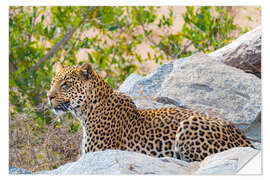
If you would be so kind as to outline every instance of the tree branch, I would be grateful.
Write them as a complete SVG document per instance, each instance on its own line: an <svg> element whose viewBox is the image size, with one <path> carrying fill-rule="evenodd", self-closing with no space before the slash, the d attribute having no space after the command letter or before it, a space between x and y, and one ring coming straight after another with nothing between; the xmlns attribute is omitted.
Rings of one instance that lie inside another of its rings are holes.
<svg viewBox="0 0 270 180"><path fill-rule="evenodd" d="M153 45L159 49L164 52L173 59L175 59L175 56L170 53L167 49L165 49L161 46L155 42L151 39L150 38L148 34L147 35L147 30L146 30L144 25L140 22L140 24L143 30L144 34L150 43L152 43L152 45Z"/></svg>
<svg viewBox="0 0 270 180"><path fill-rule="evenodd" d="M182 54L186 54L187 53L187 49L194 43L191 41L185 45L183 49Z"/></svg>
<svg viewBox="0 0 270 180"><path fill-rule="evenodd" d="M65 53L65 55L68 55L70 51L74 48L75 44L77 44L78 41L81 35L82 31L79 31L77 34L77 35L73 44L72 43L72 47L71 45L70 47ZM61 56L60 62L63 62L64 61L64 57L66 56L63 56L64 50Z"/></svg>
<svg viewBox="0 0 270 180"><path fill-rule="evenodd" d="M49 52L33 65L31 66L29 70L31 71L29 72L31 72L36 69L38 68L39 64L41 64L45 62L47 60L53 55L57 53L60 47L65 45L73 36L73 35L76 31L84 22L86 20L87 14L85 13L82 20L78 26L79 27L73 28L74 27L69 28L67 32L61 40L60 42L55 44L49 51Z"/></svg>

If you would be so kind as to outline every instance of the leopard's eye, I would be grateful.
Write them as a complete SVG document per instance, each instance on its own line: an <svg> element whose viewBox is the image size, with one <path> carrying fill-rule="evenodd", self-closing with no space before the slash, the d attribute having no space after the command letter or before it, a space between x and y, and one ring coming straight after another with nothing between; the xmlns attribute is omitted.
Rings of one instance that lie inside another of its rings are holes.
<svg viewBox="0 0 270 180"><path fill-rule="evenodd" d="M55 81L54 78L51 82L50 86L52 87Z"/></svg>
<svg viewBox="0 0 270 180"><path fill-rule="evenodd" d="M66 88L67 87L67 83L68 82L64 81L59 85L63 88Z"/></svg>

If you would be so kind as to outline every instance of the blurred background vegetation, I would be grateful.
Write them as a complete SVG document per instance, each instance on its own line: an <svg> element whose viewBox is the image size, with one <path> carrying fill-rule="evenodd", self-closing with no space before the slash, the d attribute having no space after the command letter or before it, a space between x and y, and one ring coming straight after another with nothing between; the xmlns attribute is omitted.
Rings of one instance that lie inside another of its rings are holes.
<svg viewBox="0 0 270 180"><path fill-rule="evenodd" d="M144 67L150 66L154 67L170 60L188 56L197 52L208 53L222 47L260 23L260 10L257 6L250 8L256 13L255 17L249 15L250 7L180 7L180 13L176 7L101 7L36 7L10 6L9 11L9 165L27 169L33 171L56 168L65 163L76 160L80 157L81 147L81 128L79 122L68 114L61 116L55 116L48 108L46 94L48 90L52 76L52 66L55 62L59 61L66 65L77 65L87 61L91 63L96 71L98 71L113 88L117 88L130 74L135 72L144 75L152 71ZM242 14L242 22L249 22L245 24L236 23L235 12Z"/></svg>

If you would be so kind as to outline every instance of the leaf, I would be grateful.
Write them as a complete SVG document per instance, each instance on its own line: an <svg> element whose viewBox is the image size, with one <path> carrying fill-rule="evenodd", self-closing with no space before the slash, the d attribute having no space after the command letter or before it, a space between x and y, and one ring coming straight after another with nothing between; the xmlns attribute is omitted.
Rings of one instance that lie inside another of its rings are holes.
<svg viewBox="0 0 270 180"><path fill-rule="evenodd" d="M149 60L151 59L151 55L150 52L147 52L147 56Z"/></svg>
<svg viewBox="0 0 270 180"><path fill-rule="evenodd" d="M110 31L114 31L118 29L120 27L118 25L114 25L112 24L108 26L107 30Z"/></svg>
<svg viewBox="0 0 270 180"><path fill-rule="evenodd" d="M150 30L146 32L147 37L148 36L152 33L152 29L150 29Z"/></svg>
<svg viewBox="0 0 270 180"><path fill-rule="evenodd" d="M94 60L91 54L89 52L88 54L88 59L91 64L95 63L94 62Z"/></svg>
<svg viewBox="0 0 270 180"><path fill-rule="evenodd" d="M78 124L76 124L72 123L70 127L71 131L76 132L77 132L80 125Z"/></svg>

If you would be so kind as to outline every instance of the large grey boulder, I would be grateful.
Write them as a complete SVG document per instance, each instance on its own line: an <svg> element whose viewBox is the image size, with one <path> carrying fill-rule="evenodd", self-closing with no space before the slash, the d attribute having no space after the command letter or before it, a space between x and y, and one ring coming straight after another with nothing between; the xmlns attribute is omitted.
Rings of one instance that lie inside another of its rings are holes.
<svg viewBox="0 0 270 180"><path fill-rule="evenodd" d="M208 56L203 54L198 54L185 58L169 62L168 64L163 65L155 71L146 77L142 77L137 75L131 75L119 88L119 90L126 93L134 99L136 105L141 108L151 108L164 107L170 105L176 107L185 107L194 110L198 110L220 116L230 120L240 128L245 129L252 125L256 118L261 113L261 80L253 74L247 73L240 69L235 68L215 60ZM260 140L260 123L253 133L250 133L250 137Z"/></svg>
<svg viewBox="0 0 270 180"><path fill-rule="evenodd" d="M223 62L228 65L244 70L246 72L254 74L258 77L260 78L261 76L261 42L262 30L262 26L260 26L246 33L231 43L209 54L209 56L213 57L215 60Z"/></svg>
<svg viewBox="0 0 270 180"><path fill-rule="evenodd" d="M152 157L142 154L134 152L114 150L104 150L106 151L91 152L83 155L77 162L71 163L66 164L55 170L47 171L42 171L37 174L59 174L63 175L72 174L190 174L193 169L191 167L189 163L175 159L171 158L156 158Z"/></svg>
<svg viewBox="0 0 270 180"><path fill-rule="evenodd" d="M214 111L220 114L224 114L225 118L229 119L235 123L244 123L248 124L255 120L257 115L261 110L261 80L254 75L246 73L243 71L226 65L216 61L207 56L202 54L198 54L190 57L188 61L183 62L180 60L174 62L173 70L164 81L160 90L155 96L164 96L178 101L192 109L197 109L203 111Z"/></svg>
<svg viewBox="0 0 270 180"><path fill-rule="evenodd" d="M115 150L110 150L95 152L88 153L82 156L78 161L71 163L66 164L62 166L57 169L49 171L42 171L35 174L72 175L70 174L105 174L109 175L116 174L160 174L164 175L183 174L235 174L247 163L249 159L256 155L258 152L257 150L250 148L233 148L233 149L212 155L208 157L202 162L194 162L190 163L172 158L164 157L166 158L158 158L152 157L138 153L134 152L123 151Z"/></svg>

